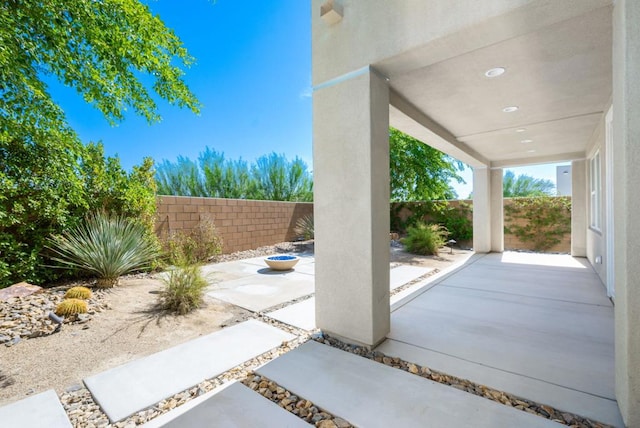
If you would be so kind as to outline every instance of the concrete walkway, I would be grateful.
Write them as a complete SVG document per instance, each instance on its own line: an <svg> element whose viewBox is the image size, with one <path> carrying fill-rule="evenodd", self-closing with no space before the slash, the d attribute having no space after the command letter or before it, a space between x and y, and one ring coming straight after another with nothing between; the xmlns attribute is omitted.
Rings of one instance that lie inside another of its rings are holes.
<svg viewBox="0 0 640 428"><path fill-rule="evenodd" d="M615 426L623 426L614 396L614 323L612 303L606 298L604 286L586 261L565 256L506 253L476 256L461 269L433 284L394 311L391 322L392 328L387 340L377 350L453 375Z"/></svg>
<svg viewBox="0 0 640 428"><path fill-rule="evenodd" d="M163 351L133 361L87 378L83 381L96 401L112 422L119 421L164 399L197 384L206 379L212 378L246 361L278 346L284 341L292 340L294 336L266 324L253 320L227 328Z"/></svg>
<svg viewBox="0 0 640 428"><path fill-rule="evenodd" d="M10 404L0 408L0 426L3 428L71 428L72 426L58 397L53 389L52 389Z"/></svg>
<svg viewBox="0 0 640 428"><path fill-rule="evenodd" d="M272 428L302 428L311 426L299 418L283 409L240 383L234 382L221 387L187 403L173 411L163 415L145 424L143 428L191 428L214 427L237 428L257 427Z"/></svg>
<svg viewBox="0 0 640 428"><path fill-rule="evenodd" d="M310 341L258 369L257 372L330 412L357 426L372 428L397 426L405 428L416 427L478 428L513 427L561 427L559 424L420 377L316 342Z"/></svg>

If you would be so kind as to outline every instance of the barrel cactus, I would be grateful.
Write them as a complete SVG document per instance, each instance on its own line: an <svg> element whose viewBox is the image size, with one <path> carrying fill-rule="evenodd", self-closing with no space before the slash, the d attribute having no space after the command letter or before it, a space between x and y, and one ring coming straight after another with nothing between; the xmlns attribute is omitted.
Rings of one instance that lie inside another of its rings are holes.
<svg viewBox="0 0 640 428"><path fill-rule="evenodd" d="M59 316L63 316L67 317L85 313L88 311L88 306L86 301L79 299L75 298L72 298L64 300L59 304L58 304L55 310L55 314Z"/></svg>
<svg viewBox="0 0 640 428"><path fill-rule="evenodd" d="M86 287L80 286L70 288L65 294L64 297L66 299L79 299L86 300L92 298L92 293L90 289Z"/></svg>

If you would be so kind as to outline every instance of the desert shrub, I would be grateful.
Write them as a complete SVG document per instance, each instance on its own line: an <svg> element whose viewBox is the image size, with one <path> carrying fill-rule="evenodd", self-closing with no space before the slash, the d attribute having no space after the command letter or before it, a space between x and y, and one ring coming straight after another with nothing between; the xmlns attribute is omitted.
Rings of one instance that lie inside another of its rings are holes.
<svg viewBox="0 0 640 428"><path fill-rule="evenodd" d="M124 274L148 267L158 255L158 249L155 241L149 239L146 228L141 224L130 220L120 215L112 215L102 212L97 212L86 217L84 222L60 235L53 236L50 240L50 249L55 254L52 259L67 267L76 268L98 277L97 286L102 287L111 287L116 285L119 277Z"/></svg>
<svg viewBox="0 0 640 428"><path fill-rule="evenodd" d="M64 137L49 144L37 144L27 139L6 138L0 134L0 288L22 281L38 284L58 279L63 276L73 274L74 270L50 269L49 253L44 249L50 236L61 233L80 224L87 213L101 209L121 214L145 225L149 238L153 237L153 222L156 208L153 163L150 157L130 172L123 170L117 157L105 157L101 144L91 144L84 146L77 141Z"/></svg>
<svg viewBox="0 0 640 428"><path fill-rule="evenodd" d="M91 298L92 294L91 290L89 288L80 286L76 286L68 289L64 296L65 299L79 299L86 300Z"/></svg>
<svg viewBox="0 0 640 428"><path fill-rule="evenodd" d="M418 223L417 225L409 227L407 230L407 236L401 240L407 251L415 254L426 255L437 255L439 250L445 243L445 239L449 233L440 224L430 224Z"/></svg>
<svg viewBox="0 0 640 428"><path fill-rule="evenodd" d="M88 306L86 301L80 299L72 298L68 299L64 300L56 306L55 314L61 316L71 316L80 314L88 312Z"/></svg>
<svg viewBox="0 0 640 428"><path fill-rule="evenodd" d="M185 314L197 308L201 305L203 298L203 292L208 284L201 274L200 265L193 264L170 270L167 275L163 280L165 287L162 293L162 305L164 309L179 314Z"/></svg>
<svg viewBox="0 0 640 428"><path fill-rule="evenodd" d="M454 205L448 201L424 201L422 202L410 202L392 203L390 212L391 226L391 230L402 232L413 226L426 222L439 224L446 229L448 233L448 237L460 241L467 241L473 238L472 208L471 204L461 201ZM405 207L412 213L404 220L400 216Z"/></svg>
<svg viewBox="0 0 640 428"><path fill-rule="evenodd" d="M309 240L314 238L314 218L312 214L301 217L297 220L295 225L294 232L304 240Z"/></svg>
<svg viewBox="0 0 640 428"><path fill-rule="evenodd" d="M470 204L460 201L456 206L445 201L442 201L434 203L434 208L433 221L444 227L448 233L448 237L458 241L468 241L473 239L472 209Z"/></svg>
<svg viewBox="0 0 640 428"><path fill-rule="evenodd" d="M190 231L179 231L171 233L164 239L163 246L165 257L169 263L176 265L188 265L208 261L222 253L223 243L212 220L205 218L201 220L196 228Z"/></svg>

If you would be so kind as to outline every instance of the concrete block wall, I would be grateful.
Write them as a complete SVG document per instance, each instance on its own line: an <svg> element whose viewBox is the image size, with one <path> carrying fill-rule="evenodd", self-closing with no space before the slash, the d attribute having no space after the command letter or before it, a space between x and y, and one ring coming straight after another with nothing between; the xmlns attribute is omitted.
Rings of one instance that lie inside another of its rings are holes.
<svg viewBox="0 0 640 428"><path fill-rule="evenodd" d="M302 217L313 213L313 203L243 200L199 197L159 196L157 200L157 209L156 232L160 235L180 231L190 231L196 228L201 220L208 218L214 223L219 234L223 241L223 253L229 253L287 241L292 241L296 239L294 230L297 220Z"/></svg>
<svg viewBox="0 0 640 428"><path fill-rule="evenodd" d="M505 232L504 237L504 246L505 250L533 250L532 243L528 242L523 242L515 235ZM544 251L551 253L571 253L571 233L566 233L561 239L559 243ZM519 226L523 226L527 223L526 219L519 218L508 221L505 220L505 227L518 225ZM513 203L511 198L504 198L504 207L511 205Z"/></svg>
<svg viewBox="0 0 640 428"><path fill-rule="evenodd" d="M523 242L515 235L505 232L504 235L504 250L533 250L532 244ZM562 239L561 242L546 251L548 252L567 253L571 253L571 234L567 232ZM403 207L398 214L401 220L405 221L411 214L410 203ZM505 221L505 228L515 224L524 225L527 220L521 219L517 219L513 221ZM473 210L473 200L455 201L449 201L449 205L456 207L462 202L464 202L470 205ZM509 206L512 202L511 198L504 198L504 206Z"/></svg>

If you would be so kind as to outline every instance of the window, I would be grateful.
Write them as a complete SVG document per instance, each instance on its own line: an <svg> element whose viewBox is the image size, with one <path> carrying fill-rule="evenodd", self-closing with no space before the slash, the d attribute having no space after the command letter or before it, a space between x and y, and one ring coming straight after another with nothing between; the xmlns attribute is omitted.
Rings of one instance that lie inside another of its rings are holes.
<svg viewBox="0 0 640 428"><path fill-rule="evenodd" d="M598 151L590 161L590 225L593 229L600 230L601 226L601 211L600 207L601 203L601 192L600 155Z"/></svg>

